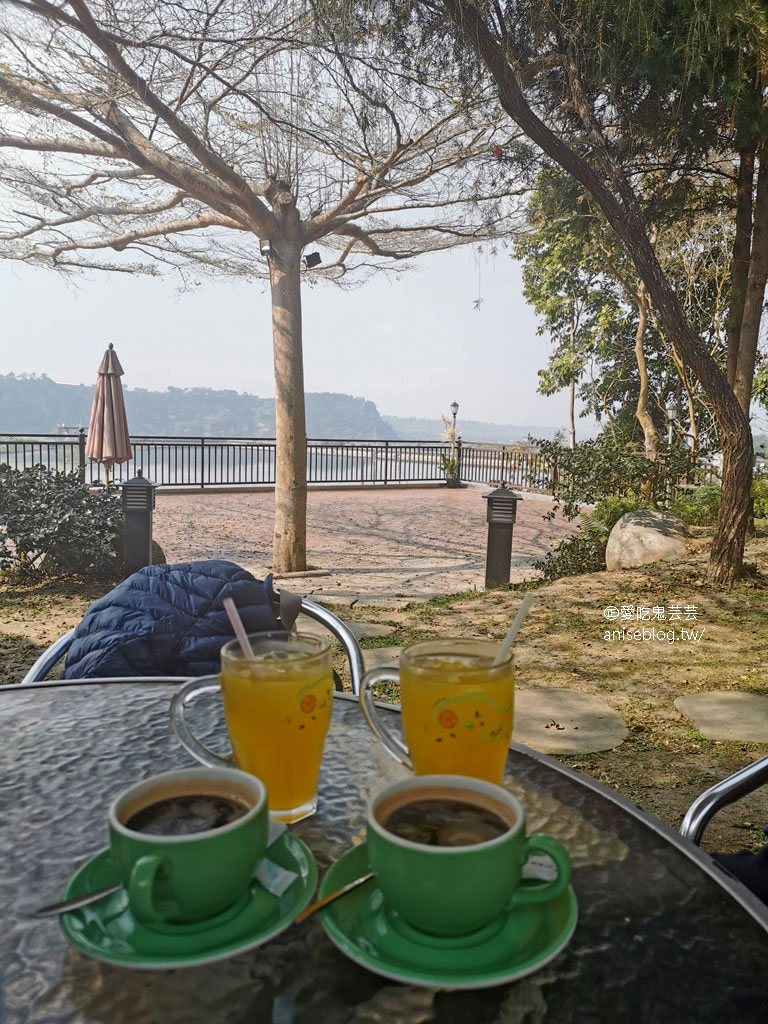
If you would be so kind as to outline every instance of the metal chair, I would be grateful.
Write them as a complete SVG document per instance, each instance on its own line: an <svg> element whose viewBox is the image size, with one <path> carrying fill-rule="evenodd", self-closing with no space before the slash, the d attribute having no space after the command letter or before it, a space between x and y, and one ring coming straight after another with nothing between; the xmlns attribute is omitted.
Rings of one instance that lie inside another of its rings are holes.
<svg viewBox="0 0 768 1024"><path fill-rule="evenodd" d="M359 695L362 676L364 672L363 657L356 638L346 623L323 607L303 597L300 606L300 613L325 626L341 643L348 659L352 688L355 695ZM43 681L59 659L67 652L72 643L75 631L73 628L55 641L34 663L21 681L21 685Z"/></svg>
<svg viewBox="0 0 768 1024"><path fill-rule="evenodd" d="M699 846L705 830L711 818L724 807L746 796L768 782L768 755L746 766L727 778L713 785L699 796L688 808L680 828L680 833Z"/></svg>

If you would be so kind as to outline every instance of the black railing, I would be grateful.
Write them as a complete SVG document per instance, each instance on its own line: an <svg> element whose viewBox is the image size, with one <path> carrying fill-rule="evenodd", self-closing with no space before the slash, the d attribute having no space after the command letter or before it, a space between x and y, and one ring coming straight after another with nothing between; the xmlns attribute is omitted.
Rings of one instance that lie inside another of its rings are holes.
<svg viewBox="0 0 768 1024"><path fill-rule="evenodd" d="M503 481L514 489L552 493L557 483L557 465L533 447L469 442L460 443L420 441L313 439L307 441L307 475L309 484L366 484L371 485L440 483L446 481L446 464L457 458L459 480L497 486ZM275 439L135 436L131 438L133 458L117 467L111 476L118 481L134 477L138 469L160 487L272 486L275 482ZM96 484L104 478L103 467L85 456L86 436L83 430L74 435L0 434L0 461L20 470L39 463L57 471L79 470L85 483ZM717 479L717 470L702 464L696 474L697 483Z"/></svg>
<svg viewBox="0 0 768 1024"><path fill-rule="evenodd" d="M502 482L515 489L552 493L557 477L557 468L553 461L540 453L537 449L525 446L494 444L476 444L466 443L461 445L460 478L466 482L490 483L498 485Z"/></svg>
<svg viewBox="0 0 768 1024"><path fill-rule="evenodd" d="M275 485L275 443L274 439L161 437L132 436L132 459L117 467L113 475L116 480L131 478L139 470L160 487L190 487ZM451 455L451 444L438 442L367 441L330 439L312 439L307 441L307 476L310 484L379 484L436 483L445 481L443 457ZM0 461L20 470L39 463L57 471L79 470L87 483L97 484L104 477L103 467L85 456L85 432L76 435L0 434Z"/></svg>

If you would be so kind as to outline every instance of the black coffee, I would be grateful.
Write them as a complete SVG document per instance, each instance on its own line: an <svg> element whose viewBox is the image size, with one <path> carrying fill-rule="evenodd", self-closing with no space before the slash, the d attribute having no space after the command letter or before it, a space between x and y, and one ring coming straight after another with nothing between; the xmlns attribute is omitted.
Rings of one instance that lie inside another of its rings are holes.
<svg viewBox="0 0 768 1024"><path fill-rule="evenodd" d="M401 838L424 845L448 847L473 845L494 839L508 831L510 826L503 818L490 810L470 803L452 799L424 799L411 802L395 809L383 823L386 829Z"/></svg>
<svg viewBox="0 0 768 1024"><path fill-rule="evenodd" d="M144 834L160 836L176 836L193 834L226 826L244 816L251 808L235 798L214 795L181 795L163 799L144 808L133 815L125 823L127 828Z"/></svg>

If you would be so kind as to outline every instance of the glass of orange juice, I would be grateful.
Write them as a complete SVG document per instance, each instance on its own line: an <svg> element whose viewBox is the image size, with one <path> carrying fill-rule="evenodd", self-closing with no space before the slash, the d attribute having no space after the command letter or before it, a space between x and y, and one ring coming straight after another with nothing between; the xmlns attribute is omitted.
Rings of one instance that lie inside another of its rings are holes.
<svg viewBox="0 0 768 1024"><path fill-rule="evenodd" d="M246 657L235 639L221 649L221 671L219 676L190 681L181 688L172 701L171 716L174 730L182 745L201 763L213 766L235 763L237 767L258 777L267 787L270 815L287 822L298 821L316 810L319 774L324 744L331 717L333 680L330 639L302 633L275 632L255 634L249 637L254 657ZM216 692L220 687L233 756L225 759L206 748L191 731L185 717L185 708L204 693Z"/></svg>
<svg viewBox="0 0 768 1024"><path fill-rule="evenodd" d="M498 784L502 779L513 725L514 707L514 675L511 652L497 665L493 662L500 651L496 643L471 639L452 639L417 643L405 649L401 655L400 668L381 668L366 673L361 688L361 708L372 731L394 757L414 770L416 774L454 774L472 776ZM399 681L404 742L387 729L377 712L371 692L373 686L384 681Z"/></svg>

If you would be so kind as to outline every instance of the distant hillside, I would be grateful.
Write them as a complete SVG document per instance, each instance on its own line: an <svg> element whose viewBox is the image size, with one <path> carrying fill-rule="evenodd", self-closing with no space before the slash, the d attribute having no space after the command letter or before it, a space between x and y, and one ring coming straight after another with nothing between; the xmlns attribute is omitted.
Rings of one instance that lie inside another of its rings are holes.
<svg viewBox="0 0 768 1024"><path fill-rule="evenodd" d="M508 441L523 441L530 435L534 438L543 438L550 439L556 434L556 428L526 425L496 424L460 418L457 423L458 431L464 441L481 441L502 443ZM385 414L383 418L396 432L398 438L408 440L440 440L444 429L440 418L434 419L390 416Z"/></svg>
<svg viewBox="0 0 768 1024"><path fill-rule="evenodd" d="M133 434L190 436L273 437L275 430L274 400L228 390L169 388L162 392L143 389L124 389L129 428ZM60 424L72 427L88 426L94 386L59 384L45 376L10 376L0 375L0 432L10 433L55 432ZM344 394L319 393L306 395L307 433L310 438L372 439L395 439L397 435L392 427L381 418L374 403Z"/></svg>

